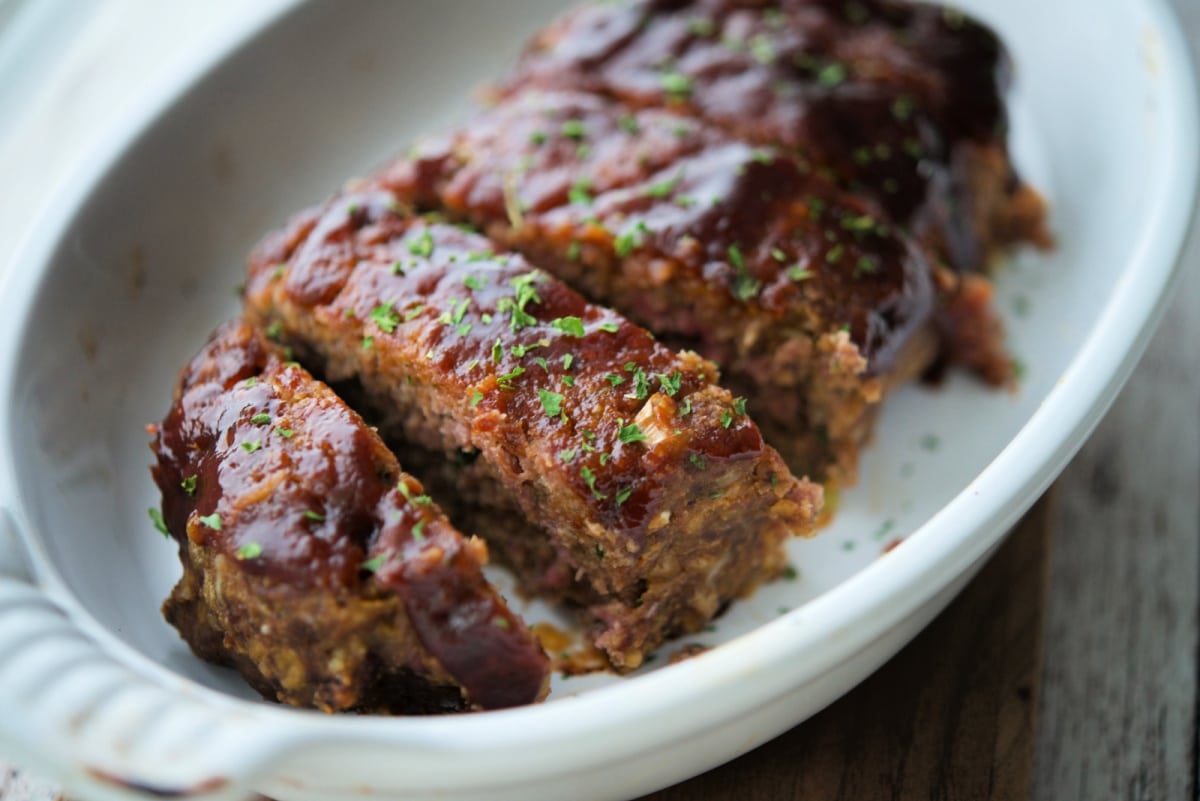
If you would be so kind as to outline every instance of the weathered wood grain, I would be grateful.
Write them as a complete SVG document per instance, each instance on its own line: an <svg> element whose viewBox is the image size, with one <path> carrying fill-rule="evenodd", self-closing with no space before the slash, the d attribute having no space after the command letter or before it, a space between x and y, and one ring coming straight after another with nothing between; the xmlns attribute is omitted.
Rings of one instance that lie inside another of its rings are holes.
<svg viewBox="0 0 1200 801"><path fill-rule="evenodd" d="M641 801L715 801L734 798L748 801L1024 801L1028 798L1032 771L1037 679L1040 673L1043 598L1052 503L1045 498L1035 506L985 568L941 617L875 675L816 717L753 752L697 778L645 798Z"/></svg>

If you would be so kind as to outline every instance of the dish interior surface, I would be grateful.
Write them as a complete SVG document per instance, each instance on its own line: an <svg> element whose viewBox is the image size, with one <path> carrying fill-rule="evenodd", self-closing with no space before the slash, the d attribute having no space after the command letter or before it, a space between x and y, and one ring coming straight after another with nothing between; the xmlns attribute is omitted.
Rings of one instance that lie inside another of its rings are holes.
<svg viewBox="0 0 1200 801"><path fill-rule="evenodd" d="M558 0L497 3L445 0L437 4L380 2L306 5L287 15L205 76L150 126L106 173L60 242L23 325L9 420L18 501L57 577L105 633L153 663L235 697L257 698L235 673L202 664L163 620L158 609L180 572L174 544L155 534L145 511L159 502L147 469L151 459L145 425L162 419L177 372L218 322L237 314L245 257L257 239L299 209L329 194L350 176L364 174L425 132L440 130L467 114L472 90L505 70L525 38L567 4ZM923 548L920 528L960 493L988 492L989 464L1010 444L1059 384L1109 304L1139 290L1128 266L1136 261L1158 182L1171 169L1160 147L1159 39L1136 6L1099 15L1084 2L974 1L960 4L998 28L1014 55L1017 89L1011 97L1015 162L1049 201L1058 248L1051 254L1019 253L999 270L996 304L1008 324L1011 350L1024 367L1017 392L993 391L960 374L938 387L909 386L889 399L856 486L840 494L835 519L816 539L790 544L797 577L768 586L732 607L706 632L668 644L642 672L662 669L672 651L689 644L722 645L830 592L883 557L889 547ZM603 673L556 680L549 703L629 679ZM507 595L532 619L568 625L551 610Z"/></svg>

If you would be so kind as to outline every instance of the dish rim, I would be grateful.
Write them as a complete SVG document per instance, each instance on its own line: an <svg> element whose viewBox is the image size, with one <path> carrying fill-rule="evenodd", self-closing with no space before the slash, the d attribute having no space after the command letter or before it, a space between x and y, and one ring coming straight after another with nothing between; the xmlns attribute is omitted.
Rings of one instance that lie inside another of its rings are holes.
<svg viewBox="0 0 1200 801"><path fill-rule="evenodd" d="M541 705L452 718L345 718L236 699L166 669L114 637L73 596L23 514L28 502L13 479L19 467L11 444L16 374L36 296L53 265L56 252L110 174L187 92L302 5L305 0L270 0L227 30L216 47L173 70L102 135L70 182L61 186L16 251L13 264L32 264L33 269L9 269L0 286L0 306L9 311L0 324L0 421L0 504L12 508L39 576L77 622L121 662L150 678L166 674L206 700L247 713L251 721L270 727L293 744L359 738L426 752L449 753L552 749L584 720L593 735L612 730L630 734L629 726L653 716L665 722L605 748L605 763L663 742L664 730L683 732L731 714L743 714L829 672L897 625L989 552L1050 483L1098 423L1144 351L1181 269L1179 259L1195 209L1199 145L1195 72L1174 11L1165 0L1143 0L1144 13L1161 39L1164 146L1176 166L1149 194L1153 202L1119 282L1060 379L1026 423L975 480L917 529L901 547L800 607L700 657L629 682ZM670 723L671 711L693 704L699 692L711 697L737 683L737 703L716 701L685 720ZM555 775L551 760L539 776ZM609 703L612 694L620 694L622 703ZM1122 354L1114 369L1111 353Z"/></svg>

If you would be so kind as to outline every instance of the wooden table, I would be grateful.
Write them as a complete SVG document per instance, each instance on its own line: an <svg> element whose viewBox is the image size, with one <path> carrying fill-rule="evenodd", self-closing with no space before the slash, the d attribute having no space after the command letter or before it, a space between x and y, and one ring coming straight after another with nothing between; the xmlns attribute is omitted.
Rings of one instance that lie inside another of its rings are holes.
<svg viewBox="0 0 1200 801"><path fill-rule="evenodd" d="M754 752L696 779L647 797L644 801L899 799L1145 801L1200 800L1197 737L1200 604L1200 260L1200 214L1183 275L1159 332L1119 400L1050 494L1033 509L982 573L936 622L880 672L820 715ZM0 801L46 801L57 796L51 787L0 763ZM1200 1L1174 0L1195 47L1200 51Z"/></svg>

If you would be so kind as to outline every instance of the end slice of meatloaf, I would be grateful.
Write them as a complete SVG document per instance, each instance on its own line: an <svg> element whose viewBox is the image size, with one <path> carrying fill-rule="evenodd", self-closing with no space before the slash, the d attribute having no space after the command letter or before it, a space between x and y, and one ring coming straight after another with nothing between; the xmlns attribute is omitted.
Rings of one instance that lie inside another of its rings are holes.
<svg viewBox="0 0 1200 801"><path fill-rule="evenodd" d="M448 137L430 139L382 171L375 180L421 207L434 208L481 226L494 239L660 335L673 347L691 347L721 365L728 385L751 398L755 419L797 473L849 483L854 480L857 455L885 392L928 368L939 349L934 280L925 254L871 203L845 193L777 150L745 144L710 126L665 110L632 111L604 98L578 93L527 92L509 98Z"/></svg>
<svg viewBox="0 0 1200 801"><path fill-rule="evenodd" d="M590 3L559 18L535 37L503 91L532 87L581 90L611 96L636 107L669 107L716 124L747 141L792 149L853 191L872 197L896 222L909 228L957 271L977 271L1008 245L1025 242L1048 246L1044 204L1014 169L1007 148L1008 119L1004 99L1012 74L1008 53L995 33L973 18L945 6L889 0L635 0L624 3Z"/></svg>
<svg viewBox="0 0 1200 801"><path fill-rule="evenodd" d="M745 403L717 385L717 367L694 354L674 352L616 313L593 304L514 254L495 254L488 240L455 226L409 214L390 192L366 188L339 195L264 242L252 258L246 296L247 314L334 380L357 379L384 430L453 459L474 460L475 480L460 483L461 497L519 509L533 526L523 535L493 540L496 552L518 569L529 589L582 599L595 642L618 668L634 668L668 635L699 629L729 601L777 574L784 564L783 540L812 530L821 501L820 487L795 479L746 413Z"/></svg>
<svg viewBox="0 0 1200 801"><path fill-rule="evenodd" d="M164 614L201 658L237 668L264 697L330 712L425 713L467 708L492 709L536 702L548 691L549 662L537 641L482 576L486 545L461 535L354 411L246 323L222 326L181 374L174 402L152 446L158 460L152 471L162 494L162 518L178 545L185 572L164 606Z"/></svg>

